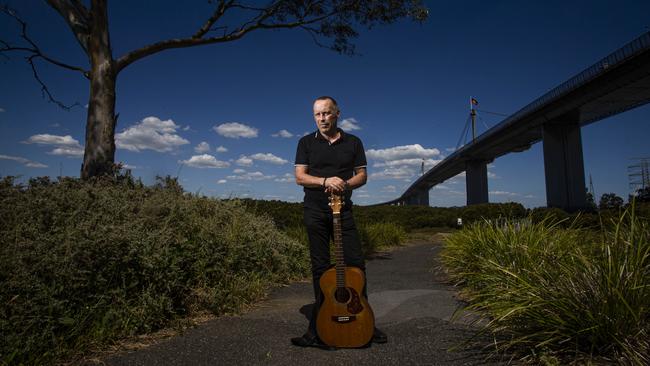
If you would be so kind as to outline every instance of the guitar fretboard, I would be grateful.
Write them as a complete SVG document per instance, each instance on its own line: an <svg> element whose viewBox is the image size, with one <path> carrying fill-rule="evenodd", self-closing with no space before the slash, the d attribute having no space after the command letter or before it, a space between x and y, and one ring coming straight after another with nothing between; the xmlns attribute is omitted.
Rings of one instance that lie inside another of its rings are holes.
<svg viewBox="0 0 650 366"><path fill-rule="evenodd" d="M333 227L335 250L335 254L336 262L335 266L336 272L336 282L337 288L345 288L345 269L344 254L342 242L341 223L340 211L339 213L333 213Z"/></svg>

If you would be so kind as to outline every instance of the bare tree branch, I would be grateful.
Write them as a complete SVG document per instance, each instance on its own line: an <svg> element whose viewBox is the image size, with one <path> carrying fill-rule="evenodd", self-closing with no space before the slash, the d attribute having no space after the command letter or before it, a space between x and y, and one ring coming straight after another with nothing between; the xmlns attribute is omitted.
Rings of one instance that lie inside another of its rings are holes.
<svg viewBox="0 0 650 366"><path fill-rule="evenodd" d="M26 59L31 68L35 79L40 84L43 97L47 97L50 102L54 103L63 109L68 110L80 105L77 101L71 105L67 105L55 98L50 92L46 85L40 77L35 64L35 59L40 58L52 64L69 70L81 72L88 79L88 71L80 67L70 65L54 59L48 56L42 52L35 42L31 39L27 33L27 24L18 16L16 12L5 5L1 5L0 11L11 17L21 25L21 38L28 43L29 47L13 46L4 40L0 40L2 47L0 47L0 54L7 58L6 53L15 51L22 52L26 52L30 54Z"/></svg>
<svg viewBox="0 0 650 366"><path fill-rule="evenodd" d="M306 26L302 25L304 26L300 26L300 28L305 30L311 37L314 43L318 46L322 48L330 49L332 48L323 44L318 40L317 35L319 34L319 30L311 27Z"/></svg>
<svg viewBox="0 0 650 366"><path fill-rule="evenodd" d="M26 58L31 67L34 77L41 86L41 90L43 97L47 96L50 102L57 104L61 108L69 111L71 109L76 106L80 106L81 105L77 102L71 105L66 105L61 102L53 97L46 85L41 79L37 71L36 67L34 63L34 58L39 57L39 55L33 55Z"/></svg>
<svg viewBox="0 0 650 366"><path fill-rule="evenodd" d="M251 21L246 22L236 30L220 36L205 38L195 38L171 39L155 43L130 52L117 59L116 64L116 72L119 72L127 66L134 62L143 58L162 51L170 49L190 47L209 44L230 42L241 38L252 31L259 29L285 29L294 28L319 22L337 14L339 11L337 10L307 19L301 18L293 22L277 23L265 23L263 22L272 16L276 10L275 6L263 9L263 13L253 17Z"/></svg>
<svg viewBox="0 0 650 366"><path fill-rule="evenodd" d="M58 12L66 22L79 43L86 54L88 54L88 43L90 36L90 29L91 15L87 8L78 0L45 0L48 4Z"/></svg>
<svg viewBox="0 0 650 366"><path fill-rule="evenodd" d="M0 54L4 54L6 52L15 51L19 51L31 53L30 60L33 60L34 57L39 57L55 65L69 70L81 72L88 79L88 71L80 67L70 65L54 59L44 54L32 39L27 35L27 24L16 13L16 12L3 5L0 9L2 12L15 19L21 26L21 37L32 47L24 47L12 46L8 43L0 40L2 46L0 49ZM31 62L33 67L33 63Z"/></svg>
<svg viewBox="0 0 650 366"><path fill-rule="evenodd" d="M227 1L221 0L218 7L210 18L206 22L191 38L201 38L212 29L212 26L223 16L227 9L233 6L234 0Z"/></svg>

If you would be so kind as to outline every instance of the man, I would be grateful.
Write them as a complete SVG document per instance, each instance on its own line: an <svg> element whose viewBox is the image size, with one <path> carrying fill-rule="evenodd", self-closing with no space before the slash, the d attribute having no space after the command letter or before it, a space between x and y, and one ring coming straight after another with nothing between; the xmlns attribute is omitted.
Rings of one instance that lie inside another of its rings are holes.
<svg viewBox="0 0 650 366"><path fill-rule="evenodd" d="M307 332L303 336L290 339L294 345L305 347L318 347L323 346L318 338L316 330L316 319L322 298L319 282L322 275L330 266L330 255L329 246L332 230L333 214L328 204L330 192L344 195L344 205L341 211L342 240L346 265L358 267L365 272L365 265L359 238L352 215L352 203L350 199L352 190L365 185L367 178L366 167L367 163L362 142L358 137L346 133L336 126L340 113L337 103L332 97L324 96L316 99L313 106L314 117L317 127L316 131L305 136L299 141L296 154L295 167L296 183L304 187L304 220L307 230L310 247L310 255L315 303ZM376 343L385 343L388 337L382 332L375 328L372 341ZM363 296L368 296L365 288Z"/></svg>

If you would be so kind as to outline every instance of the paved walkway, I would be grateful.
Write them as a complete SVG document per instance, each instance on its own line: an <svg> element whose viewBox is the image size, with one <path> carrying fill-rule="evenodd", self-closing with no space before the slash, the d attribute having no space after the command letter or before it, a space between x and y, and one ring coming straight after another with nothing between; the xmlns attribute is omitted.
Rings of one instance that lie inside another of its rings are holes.
<svg viewBox="0 0 650 366"><path fill-rule="evenodd" d="M312 348L302 349L291 345L289 339L303 333L308 323L305 314L313 301L310 282L301 282L273 290L268 299L244 315L221 317L195 327L178 336L167 339L144 349L111 356L102 361L110 365L357 365L485 365L484 355L475 350L447 351L472 335L473 328L460 322L449 323L450 318L459 305L453 288L437 280L432 270L436 262L440 237L433 242L412 244L394 250L385 256L368 261L367 270L370 303L374 311L378 327L388 334L389 343L377 344L365 349L346 349L328 351Z"/></svg>

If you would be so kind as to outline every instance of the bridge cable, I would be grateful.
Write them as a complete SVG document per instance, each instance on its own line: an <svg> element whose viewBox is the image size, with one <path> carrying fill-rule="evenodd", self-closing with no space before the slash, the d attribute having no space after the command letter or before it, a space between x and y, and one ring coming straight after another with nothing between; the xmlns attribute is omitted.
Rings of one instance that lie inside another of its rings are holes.
<svg viewBox="0 0 650 366"><path fill-rule="evenodd" d="M456 149L457 151L460 146L461 142L467 133L469 124L470 117L468 116L463 130L456 145ZM465 144L466 140L462 142Z"/></svg>
<svg viewBox="0 0 650 366"><path fill-rule="evenodd" d="M506 117L510 116L509 115L500 113L487 111L478 109L475 110L482 112L483 113L484 113L496 115Z"/></svg>
<svg viewBox="0 0 650 366"><path fill-rule="evenodd" d="M482 123L486 129L486 131L490 129L489 128L480 115L479 114L479 119Z"/></svg>

